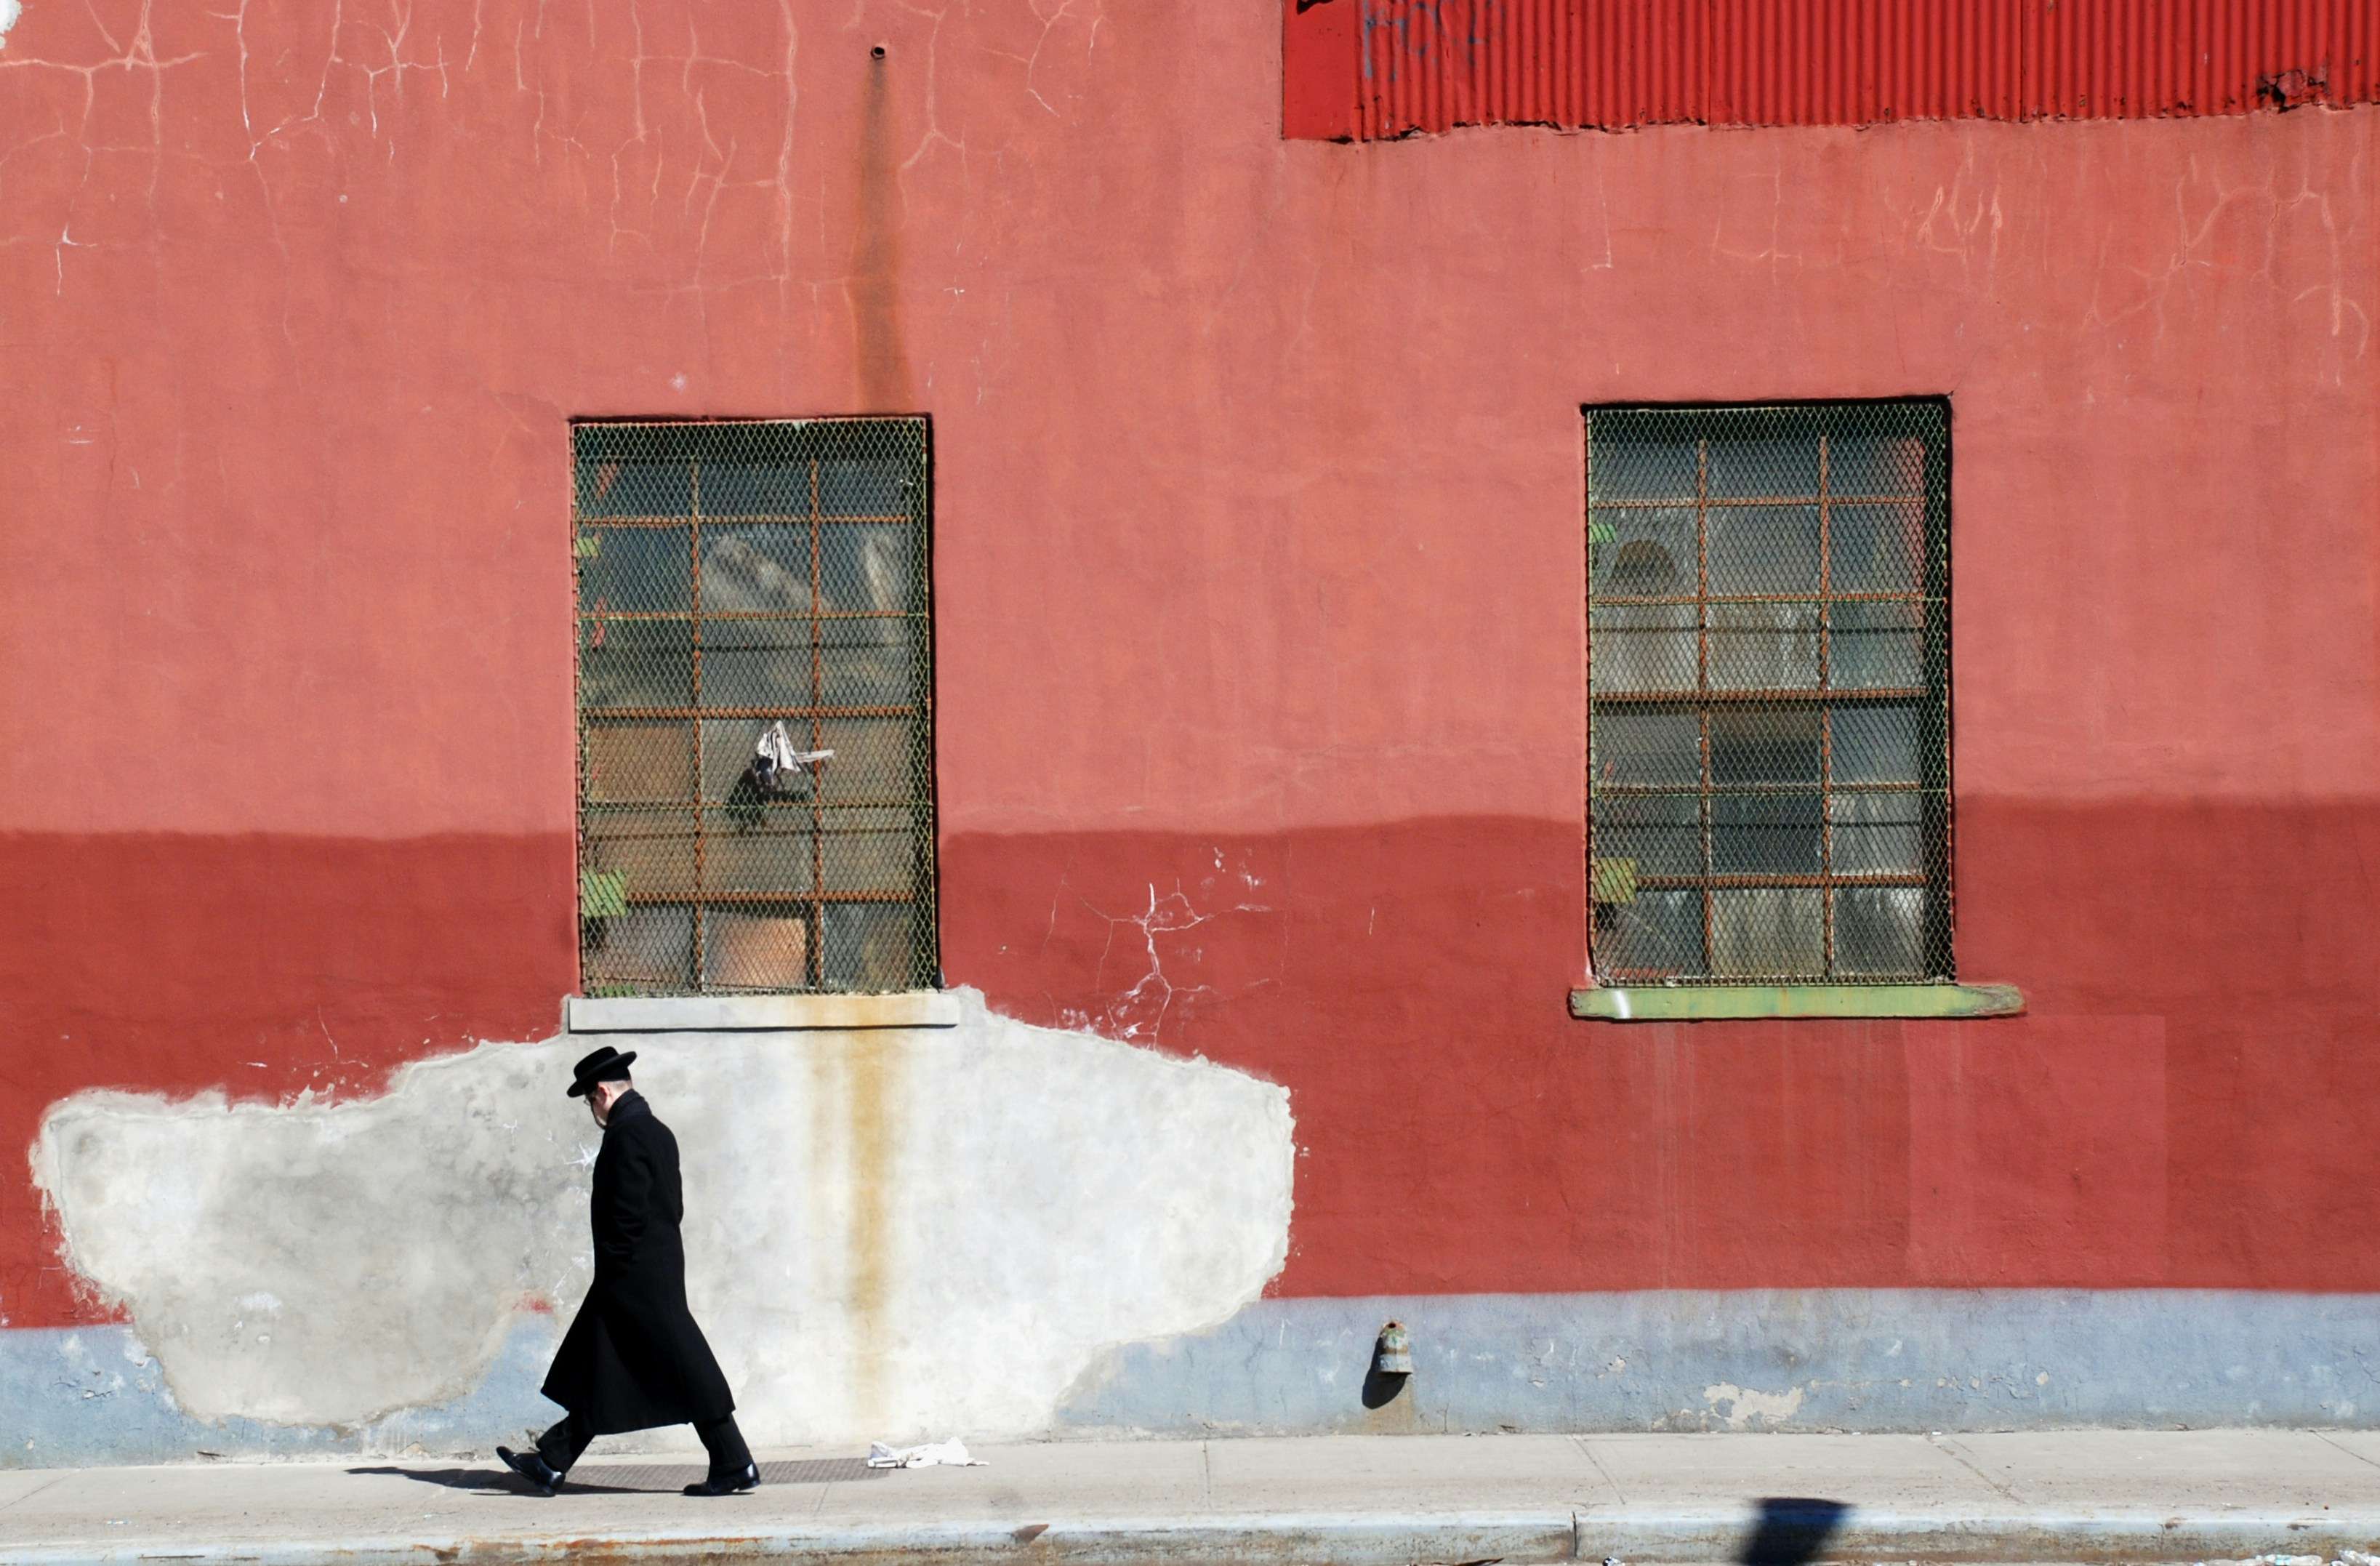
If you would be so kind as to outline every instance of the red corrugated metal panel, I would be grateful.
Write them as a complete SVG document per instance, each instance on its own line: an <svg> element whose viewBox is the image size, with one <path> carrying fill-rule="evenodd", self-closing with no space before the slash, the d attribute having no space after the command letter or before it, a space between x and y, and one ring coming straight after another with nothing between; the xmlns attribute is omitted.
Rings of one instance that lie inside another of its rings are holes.
<svg viewBox="0 0 2380 1566"><path fill-rule="evenodd" d="M1680 118L1736 125L1858 125L1909 118L2017 117L2022 102L2018 71L2020 0L1721 0L1716 5L1714 65L1706 113Z"/></svg>
<svg viewBox="0 0 2380 1566"><path fill-rule="evenodd" d="M2026 112L2076 117L2129 117L2177 114L2227 114L2313 101L2345 103L2372 101L2375 0L2028 0L2026 25L2038 31Z"/></svg>
<svg viewBox="0 0 2380 1566"><path fill-rule="evenodd" d="M1360 118L1366 135L1389 136L1413 129L1488 122L1612 126L1670 122L1698 117L1706 89L1711 0L1605 0L1587 6L1573 0L1365 0Z"/></svg>
<svg viewBox="0 0 2380 1566"><path fill-rule="evenodd" d="M1365 134L1356 114L1360 94L1361 0L1283 0L1283 135L1290 139L1348 139Z"/></svg>
<svg viewBox="0 0 2380 1566"><path fill-rule="evenodd" d="M1377 138L1496 122L1611 128L1654 124L1862 125L1905 118L2079 116L2239 113L2312 102L2362 103L2380 96L2380 0L1285 0L1284 127L1289 135Z"/></svg>

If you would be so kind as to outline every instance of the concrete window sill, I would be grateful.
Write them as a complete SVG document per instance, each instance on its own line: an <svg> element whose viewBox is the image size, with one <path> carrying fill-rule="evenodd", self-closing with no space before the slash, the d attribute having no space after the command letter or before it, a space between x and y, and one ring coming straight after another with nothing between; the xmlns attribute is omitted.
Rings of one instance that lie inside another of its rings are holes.
<svg viewBox="0 0 2380 1566"><path fill-rule="evenodd" d="M572 997L565 1002L565 1030L572 1034L632 1033L795 1031L953 1027L959 1022L958 997L939 990L877 994L804 994L605 998Z"/></svg>
<svg viewBox="0 0 2380 1566"><path fill-rule="evenodd" d="M2013 1015L2023 1012L2023 998L2015 985L1967 985L1944 983L1900 985L1656 986L1587 988L1571 990L1570 1010L1574 1017L1597 1021L1665 1023L1779 1018L1897 1018L1945 1020Z"/></svg>

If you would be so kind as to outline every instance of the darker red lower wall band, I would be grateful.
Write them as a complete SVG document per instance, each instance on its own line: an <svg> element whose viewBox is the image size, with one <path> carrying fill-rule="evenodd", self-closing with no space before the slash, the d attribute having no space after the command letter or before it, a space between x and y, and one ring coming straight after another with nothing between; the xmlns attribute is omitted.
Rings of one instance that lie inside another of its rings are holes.
<svg viewBox="0 0 2380 1566"><path fill-rule="evenodd" d="M237 1099L278 1100L306 1090L345 1097L379 1091L393 1066L482 1040L549 1038L576 974L572 840L566 836L445 836L372 842L273 835L0 835L0 884L12 888L13 911L0 938L0 984L11 1048L10 1090L0 1098L0 1144L22 1159L50 1102L87 1087L187 1094L220 1088ZM12 1326L35 1328L92 1317L64 1268L22 1160L0 1183L0 1312Z"/></svg>
<svg viewBox="0 0 2380 1566"><path fill-rule="evenodd" d="M2338 1240L2380 1224L2380 1148L2358 1130L2371 1102L2367 1062L2380 1044L2380 918L2363 865L2380 862L2380 807L2110 804L2069 807L1970 799L1960 804L1960 963L1966 977L2022 985L2030 1014L1990 1022L1613 1025L1570 1020L1565 990L1583 970L1581 830L1569 822L1459 818L1238 838L1166 833L952 838L944 849L945 959L953 981L980 985L997 1008L1039 1023L1079 1022L1243 1067L1289 1086L1301 1151L1285 1295L1843 1286L2193 1286L2325 1290L2380 1289L2380 1258Z"/></svg>
<svg viewBox="0 0 2380 1566"><path fill-rule="evenodd" d="M1831 1286L2184 1286L2380 1290L2380 1256L2338 1241L2380 1224L2380 1150L2364 1132L2380 1020L2380 911L2365 867L2380 860L2380 806L2075 806L1968 799L1960 805L1961 971L2025 987L2029 1014L1988 1023L1585 1024L1565 1015L1566 989L1581 975L1584 884L1574 822L1467 817L1230 837L1161 832L951 836L942 848L945 967L1007 1014L1220 1061L1288 1086L1301 1151L1285 1295ZM549 1037L574 971L567 836L367 843L284 838L0 838L0 875L18 894L0 953L15 1058L0 1137L26 1148L49 1102L90 1086L256 1098L377 1091L395 1063L486 1040ZM88 1319L24 1172L0 1183L0 1310L23 1328Z"/></svg>

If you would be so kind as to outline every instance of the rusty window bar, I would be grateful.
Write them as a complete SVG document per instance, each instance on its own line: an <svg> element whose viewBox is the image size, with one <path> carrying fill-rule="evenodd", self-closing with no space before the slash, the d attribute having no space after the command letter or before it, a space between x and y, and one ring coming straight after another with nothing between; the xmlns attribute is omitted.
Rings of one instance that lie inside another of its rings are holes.
<svg viewBox="0 0 2380 1566"><path fill-rule="evenodd" d="M1825 691L1815 687L1722 688L1680 692L1619 690L1603 693L1595 699L1606 707L1700 706L1732 703L1782 704L1815 702L1851 698L1870 700L1906 700L1925 698L1931 694L1925 686L1841 687Z"/></svg>
<svg viewBox="0 0 2380 1566"><path fill-rule="evenodd" d="M1815 605L1851 602L1863 602L1926 604L1937 601L1921 594L1881 592L1851 592L1823 595L1809 593L1755 593L1697 595L1606 595L1598 601L1607 605L1659 606L1718 605L1768 603L1803 603Z"/></svg>
<svg viewBox="0 0 2380 1566"><path fill-rule="evenodd" d="M1718 889L1806 889L1842 886L1923 886L1928 883L1923 873L1821 874L1804 876L1722 873L1707 877L1693 875L1668 876L1656 874L1639 875L1635 883L1639 888Z"/></svg>
<svg viewBox="0 0 2380 1566"><path fill-rule="evenodd" d="M1810 504L1816 499L1814 493L1751 496L1682 496L1672 498L1610 500L1598 503L1596 509L1609 511L1646 510L1676 510L1696 505L1706 510L1767 506ZM1840 495L1834 497L1835 504L1901 504L1924 503L1925 496L1921 493L1896 493L1892 494Z"/></svg>
<svg viewBox="0 0 2380 1566"><path fill-rule="evenodd" d="M898 611L871 611L827 612L814 616L806 613L750 612L713 612L703 614L702 619L714 622L741 622L805 625L813 619L827 621L901 620L913 617ZM608 608L586 613L583 617L589 621L629 623L686 621L694 618L690 613L662 611L625 611Z"/></svg>
<svg viewBox="0 0 2380 1566"><path fill-rule="evenodd" d="M1831 976L1836 970L1836 880L1834 870L1832 716L1830 706L1818 707L1819 779L1822 806L1819 813L1821 921L1824 971ZM1821 429L1817 438L1818 688L1831 692L1829 618L1831 585L1828 433Z"/></svg>
<svg viewBox="0 0 2380 1566"><path fill-rule="evenodd" d="M891 796L872 798L864 797L818 802L814 804L776 800L755 801L755 808L766 813L782 811L806 813L810 810L865 809L877 810L906 808L912 802L905 797ZM591 812L645 810L662 807L693 810L706 802L692 798L637 798L588 801L585 807Z"/></svg>
<svg viewBox="0 0 2380 1566"><path fill-rule="evenodd" d="M595 995L911 989L938 983L932 774L929 440L922 419L696 423L590 423L574 425L574 532L578 636L580 933L583 989Z"/></svg>
<svg viewBox="0 0 2380 1566"><path fill-rule="evenodd" d="M1616 798L1694 797L1703 793L1699 788L1645 784L1605 783L1597 790L1603 796ZM1935 792L1916 784L1838 781L1832 784L1832 792L1908 795L1914 797L1928 797ZM1785 796L1814 795L1825 791L1813 786L1800 784L1743 783L1732 784L1725 791L1729 794L1747 795L1772 795Z"/></svg>
<svg viewBox="0 0 2380 1566"><path fill-rule="evenodd" d="M1925 400L1755 407L1587 409L1588 516L1590 964L1599 976L1639 982L1818 981L1897 983L1956 977L1950 944L1947 405Z"/></svg>
<svg viewBox="0 0 2380 1566"><path fill-rule="evenodd" d="M741 526L776 526L807 528L816 526L880 526L909 525L915 520L905 516L854 514L813 517L806 514L785 515L736 513L713 516L713 522ZM625 528L673 528L685 526L688 519L686 516L610 516L586 519L588 526Z"/></svg>
<svg viewBox="0 0 2380 1566"><path fill-rule="evenodd" d="M924 710L918 707L848 707L772 706L584 707L581 714L589 719L633 720L721 720L732 718L762 719L795 717L806 719L825 718L893 718L919 716Z"/></svg>
<svg viewBox="0 0 2380 1566"><path fill-rule="evenodd" d="M688 627L692 687L695 710L702 709L701 471L699 458L689 460L689 608ZM707 962L707 910L698 894L707 890L708 833L704 831L703 811L698 806L692 814L694 885L698 899L687 905L692 957L691 971L698 978L710 970ZM699 782L704 776L703 722L691 720L686 726L693 746L693 776ZM620 899L625 905L635 906L630 890L624 888Z"/></svg>

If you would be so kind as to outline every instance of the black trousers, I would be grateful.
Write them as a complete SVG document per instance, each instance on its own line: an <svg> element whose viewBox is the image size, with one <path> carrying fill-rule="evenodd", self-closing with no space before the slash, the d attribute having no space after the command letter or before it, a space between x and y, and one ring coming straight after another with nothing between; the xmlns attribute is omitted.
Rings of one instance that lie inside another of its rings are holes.
<svg viewBox="0 0 2380 1566"><path fill-rule="evenodd" d="M752 1457L731 1414L711 1421L697 1422L692 1426L709 1453L709 1470L713 1475L738 1472L753 1463ZM591 1441L595 1434L580 1415L573 1413L543 1433L536 1445L540 1459L556 1471L566 1473Z"/></svg>

